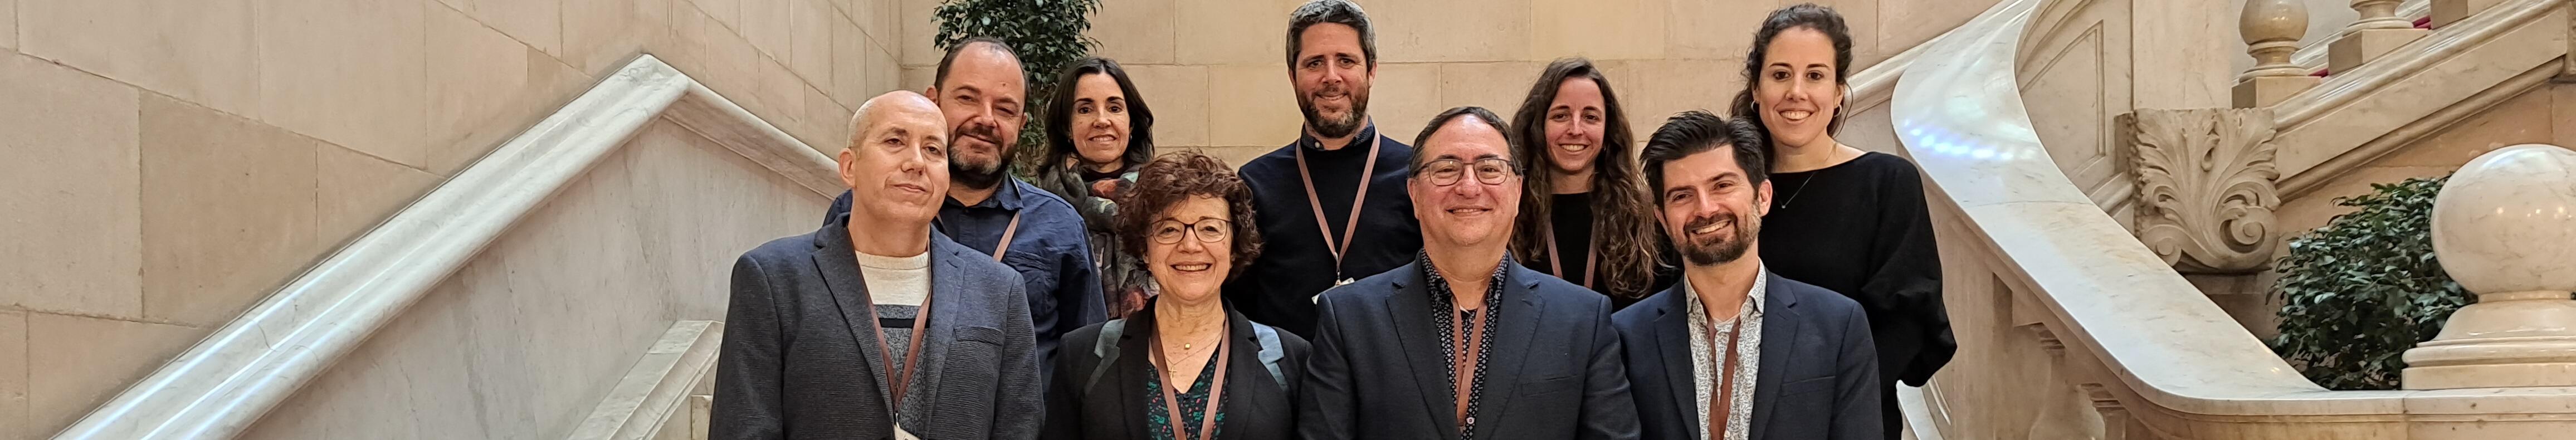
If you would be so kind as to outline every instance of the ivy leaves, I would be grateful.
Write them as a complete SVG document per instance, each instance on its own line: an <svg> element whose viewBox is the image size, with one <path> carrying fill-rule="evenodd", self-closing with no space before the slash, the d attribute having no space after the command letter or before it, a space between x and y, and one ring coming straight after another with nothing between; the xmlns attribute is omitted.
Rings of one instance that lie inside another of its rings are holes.
<svg viewBox="0 0 2576 440"><path fill-rule="evenodd" d="M2403 351L2435 336L2452 312L2470 302L2471 296L2444 272L2433 254L2429 232L2434 197L2448 177L2411 179L2393 184L2373 184L2374 193L2337 200L2339 205L2357 207L2356 211L2335 217L2328 225L2291 239L2288 254L2275 265L2282 274L2273 292L2281 301L2279 334L2271 344L2274 350L2323 387L2341 390L2398 388Z"/></svg>
<svg viewBox="0 0 2576 440"><path fill-rule="evenodd" d="M992 37L1006 42L1019 56L1027 82L1027 95L1024 99L1023 114L1027 115L1013 160L1024 179L1045 151L1044 114L1053 95L1057 73L1063 67L1088 55L1088 50L1097 46L1098 42L1084 34L1091 27L1087 17L1100 8L1099 0L948 0L934 11L939 28L934 40L936 47L946 50L959 41L975 37Z"/></svg>

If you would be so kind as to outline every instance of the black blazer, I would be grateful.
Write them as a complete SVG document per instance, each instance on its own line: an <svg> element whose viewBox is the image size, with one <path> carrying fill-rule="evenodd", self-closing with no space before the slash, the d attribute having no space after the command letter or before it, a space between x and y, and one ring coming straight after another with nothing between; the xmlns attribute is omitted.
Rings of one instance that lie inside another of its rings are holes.
<svg viewBox="0 0 2576 440"><path fill-rule="evenodd" d="M1370 439L1454 439L1458 437L1449 372L1434 319L1435 313L1418 262L1323 292L1319 302L1319 319L1306 384L1298 406L1299 434L1309 440ZM1478 439L1635 439L1639 432L1616 333L1610 326L1607 297L1507 261L1511 271L1496 321L1477 418Z"/></svg>
<svg viewBox="0 0 2576 440"><path fill-rule="evenodd" d="M884 439L893 435L883 392L886 372L875 365L883 358L871 327L879 323L861 296L866 289L842 215L815 233L773 240L744 254L734 265L726 324L717 366L710 422L710 439ZM1034 334L1017 272L936 232L929 234L933 303L912 393L921 394L927 406L919 409L923 424L908 427L925 439L1034 439L1043 405Z"/></svg>
<svg viewBox="0 0 2576 440"><path fill-rule="evenodd" d="M1116 357L1107 373L1089 384L1103 359L1095 350L1105 324L1094 324L1068 333L1058 353L1048 395L1047 421L1040 438L1055 440L1116 440L1153 438L1147 414L1166 410L1152 404L1145 387L1153 368L1148 338L1156 331L1155 310L1150 300L1146 307L1124 318L1123 329L1115 343ZM1294 436L1294 402L1310 347L1306 340L1284 330L1276 331L1283 357L1277 362L1282 376L1274 377L1260 358L1261 344L1251 322L1229 305L1225 308L1233 346L1229 349L1225 396L1219 406L1224 418L1214 439L1287 440Z"/></svg>
<svg viewBox="0 0 2576 440"><path fill-rule="evenodd" d="M1883 434L1876 354L1866 316L1856 301L1822 288L1767 273L1759 360L1749 434L1751 439L1883 439ZM1675 285L1617 313L1614 318L1626 351L1626 362L1645 439L1704 440L1689 343L1689 317L1682 285Z"/></svg>

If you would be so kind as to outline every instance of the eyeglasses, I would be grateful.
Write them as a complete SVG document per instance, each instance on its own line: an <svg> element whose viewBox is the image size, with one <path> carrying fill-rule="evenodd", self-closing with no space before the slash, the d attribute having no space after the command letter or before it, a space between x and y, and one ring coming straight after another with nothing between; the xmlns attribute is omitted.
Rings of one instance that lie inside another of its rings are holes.
<svg viewBox="0 0 2576 440"><path fill-rule="evenodd" d="M1194 223L1184 223L1170 218L1154 222L1149 230L1154 242L1167 245L1180 243L1184 235L1194 235L1201 243L1214 243L1228 239L1231 230L1229 221L1225 219L1206 218Z"/></svg>
<svg viewBox="0 0 2576 440"><path fill-rule="evenodd" d="M1436 186L1449 186L1459 183L1468 172L1471 163L1457 159L1439 159L1422 164L1415 175ZM1511 159L1489 157L1472 161L1472 169L1476 181L1488 185L1504 183L1507 176L1519 174Z"/></svg>

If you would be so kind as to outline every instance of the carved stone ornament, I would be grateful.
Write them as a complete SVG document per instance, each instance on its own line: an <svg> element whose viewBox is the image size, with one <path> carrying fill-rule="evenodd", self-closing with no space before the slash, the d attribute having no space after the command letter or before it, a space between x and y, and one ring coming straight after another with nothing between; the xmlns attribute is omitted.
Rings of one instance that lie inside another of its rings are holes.
<svg viewBox="0 0 2576 440"><path fill-rule="evenodd" d="M2280 205L2275 147L2271 142L2276 133L2271 110L2259 109L2141 109L2129 116L2138 183L2135 235L2162 259L2184 273L2213 274L2243 274L2268 269L2279 235L2273 210Z"/></svg>

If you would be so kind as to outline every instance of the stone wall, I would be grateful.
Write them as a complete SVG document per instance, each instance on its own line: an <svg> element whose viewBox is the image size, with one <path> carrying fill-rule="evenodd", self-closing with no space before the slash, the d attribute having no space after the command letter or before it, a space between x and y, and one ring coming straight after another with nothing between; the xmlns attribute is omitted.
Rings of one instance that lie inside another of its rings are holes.
<svg viewBox="0 0 2576 440"><path fill-rule="evenodd" d="M1376 25L1381 64L1372 92L1371 113L1385 135L1409 141L1429 117L1451 106L1481 105L1506 115L1515 109L1544 65L1560 56L1586 56L1600 63L1619 94L1640 140L1670 114L1689 109L1722 110L1742 83L1740 71L1755 27L1771 9L1804 1L1777 0L1359 0ZM1236 164L1286 144L1299 135L1300 121L1284 61L1287 14L1304 0L1104 0L1091 34L1102 44L1094 53L1125 64L1157 113L1156 141L1165 149L1200 148ZM1984 11L1995 0L1820 0L1846 15L1855 37L1855 71L1933 38ZM900 50L904 88L926 89L941 53L931 45L935 27L906 27ZM927 22L938 0L900 0L904 20Z"/></svg>
<svg viewBox="0 0 2576 440"><path fill-rule="evenodd" d="M901 22L893 0L0 0L0 107L0 208L0 337L0 439L50 436L309 266L558 107L637 53L654 53L812 146L840 146L848 110L868 93L895 88Z"/></svg>

